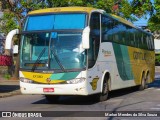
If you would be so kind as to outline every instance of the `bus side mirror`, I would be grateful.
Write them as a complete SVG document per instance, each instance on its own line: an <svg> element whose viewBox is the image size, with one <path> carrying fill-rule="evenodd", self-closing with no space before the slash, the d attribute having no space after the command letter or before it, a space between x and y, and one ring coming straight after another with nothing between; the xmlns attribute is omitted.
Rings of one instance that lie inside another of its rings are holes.
<svg viewBox="0 0 160 120"><path fill-rule="evenodd" d="M83 31L82 36L82 45L83 49L89 49L90 45L89 47L89 41L90 29L88 25Z"/></svg>
<svg viewBox="0 0 160 120"><path fill-rule="evenodd" d="M14 35L19 34L19 29L15 29L11 31L7 34L5 44L5 49L8 55L14 54L13 53L13 44L12 46L13 37Z"/></svg>
<svg viewBox="0 0 160 120"><path fill-rule="evenodd" d="M10 49L8 50L12 49L12 44L13 36L17 34L19 34L19 29L15 29L11 31L7 34L6 38L5 49Z"/></svg>

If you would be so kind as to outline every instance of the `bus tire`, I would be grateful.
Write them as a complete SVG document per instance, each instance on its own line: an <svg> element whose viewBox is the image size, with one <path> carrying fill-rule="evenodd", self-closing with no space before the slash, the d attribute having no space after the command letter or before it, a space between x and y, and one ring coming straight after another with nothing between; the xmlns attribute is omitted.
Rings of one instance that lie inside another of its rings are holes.
<svg viewBox="0 0 160 120"><path fill-rule="evenodd" d="M107 79L103 81L103 85L102 88L103 86L102 91L99 95L99 100L100 102L105 101L108 99L109 89L109 80Z"/></svg>
<svg viewBox="0 0 160 120"><path fill-rule="evenodd" d="M60 96L54 95L45 95L46 100L50 103L57 103L59 99Z"/></svg>
<svg viewBox="0 0 160 120"><path fill-rule="evenodd" d="M148 84L150 80L150 73L149 72L147 73L146 82L145 89L149 88L148 87Z"/></svg>
<svg viewBox="0 0 160 120"><path fill-rule="evenodd" d="M143 90L147 88L147 81L144 74L143 74L141 82L141 85L139 86L139 90Z"/></svg>

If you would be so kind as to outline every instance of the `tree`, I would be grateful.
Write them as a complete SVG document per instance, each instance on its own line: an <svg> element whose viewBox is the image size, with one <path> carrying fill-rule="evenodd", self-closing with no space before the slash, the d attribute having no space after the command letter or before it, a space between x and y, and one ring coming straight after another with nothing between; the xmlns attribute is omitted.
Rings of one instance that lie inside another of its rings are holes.
<svg viewBox="0 0 160 120"><path fill-rule="evenodd" d="M26 14L27 13L32 10L49 7L49 8L53 7L57 7L76 6L82 6L93 7L103 9L107 12L109 13L113 13L121 16L131 21L136 21L138 17L139 18L144 17L148 14L153 15L154 11L155 10L159 10L159 4L158 0L155 0L155 8L154 6L151 2L151 0L133 0L130 2L127 0L60 0L62 1L58 0L1 0L3 4L3 9L4 9L8 8L9 12L9 13L13 13L15 15L14 20L19 21L17 22L20 30L22 27L23 20ZM154 13L154 15L150 21L151 21L150 24L154 24L156 22L160 22L158 21L159 20L155 21L157 17L160 14L155 15ZM9 20L9 21L13 23L13 19L11 20Z"/></svg>
<svg viewBox="0 0 160 120"><path fill-rule="evenodd" d="M13 13L4 12L4 14L2 18L0 18L1 22L0 29L0 31L6 35L7 35L8 32L12 29L19 28L17 24L16 25L17 22L16 21Z"/></svg>
<svg viewBox="0 0 160 120"><path fill-rule="evenodd" d="M10 31L16 28L22 29L23 21L26 15L29 11L41 8L44 8L45 7L44 0L1 0L0 3L1 1L1 6L4 6L2 7L1 8L4 13L4 15L1 20L2 23L4 23L0 25L1 29L0 30L5 33L7 34ZM13 76L13 77L18 78L19 74L18 75L19 65L19 54L18 54L16 62L15 73ZM19 37L16 42L20 45L19 43L20 37Z"/></svg>
<svg viewBox="0 0 160 120"><path fill-rule="evenodd" d="M150 29L154 30L155 29L159 29L160 20L159 16L160 12L159 13L160 7L160 1L156 0L155 0L154 4L150 2L152 1L150 0L129 0L131 1L125 0L0 0L2 3L2 8L4 11L4 16L2 19L3 23L2 28L4 28L3 24L4 26L5 24L6 31L3 32L7 33L11 30L17 28L19 28L21 31L22 27L23 21L26 15L29 11L38 9L43 8L59 7L74 6L80 6L93 7L97 8L102 9L109 13L113 13L123 17L131 21L135 21L139 18L144 17L148 14L152 15L149 23ZM16 63L17 69L16 71L18 72L19 61L17 65ZM1 31L3 30L5 29L1 29ZM17 76L17 72L16 75L14 76Z"/></svg>
<svg viewBox="0 0 160 120"><path fill-rule="evenodd" d="M20 30L22 27L23 21L26 15L26 13L27 13L32 10L35 10L46 6L43 5L46 5L42 2L45 0L1 0L2 2L2 6L3 6L2 10L4 11L4 14L11 14L12 16L12 18L14 18L16 23L19 27ZM10 22L9 19L8 22ZM6 20L5 18L3 19ZM3 16L5 17L5 15Z"/></svg>
<svg viewBox="0 0 160 120"><path fill-rule="evenodd" d="M64 7L68 6L69 0L46 0L47 6L47 7L51 8L52 7Z"/></svg>
<svg viewBox="0 0 160 120"><path fill-rule="evenodd" d="M154 11L154 8L152 3L151 0L134 0L131 2L132 8L132 12L136 17L140 18L148 14L152 15Z"/></svg>
<svg viewBox="0 0 160 120"><path fill-rule="evenodd" d="M160 30L160 1L158 0L154 0L154 9L155 9L154 13L149 20L148 25L150 30L151 29L152 31L156 31Z"/></svg>

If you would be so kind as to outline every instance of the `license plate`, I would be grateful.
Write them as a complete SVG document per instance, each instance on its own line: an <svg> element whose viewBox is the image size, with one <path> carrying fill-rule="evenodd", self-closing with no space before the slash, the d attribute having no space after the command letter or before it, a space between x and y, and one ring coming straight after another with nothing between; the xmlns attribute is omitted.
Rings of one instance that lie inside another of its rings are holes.
<svg viewBox="0 0 160 120"><path fill-rule="evenodd" d="M54 92L54 88L43 88L43 92Z"/></svg>

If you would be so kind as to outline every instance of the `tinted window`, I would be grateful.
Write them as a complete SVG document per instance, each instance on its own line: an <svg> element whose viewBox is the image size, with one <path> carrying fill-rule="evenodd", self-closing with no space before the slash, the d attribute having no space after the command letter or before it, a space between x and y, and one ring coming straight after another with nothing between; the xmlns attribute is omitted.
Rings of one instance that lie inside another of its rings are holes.
<svg viewBox="0 0 160 120"><path fill-rule="evenodd" d="M29 31L32 30L44 30L61 29L83 29L85 27L85 23L86 15L84 14L80 14L76 13L78 14L58 14L46 15L42 15L30 16L28 17L25 30Z"/></svg>
<svg viewBox="0 0 160 120"><path fill-rule="evenodd" d="M89 68L94 66L95 62L96 62L99 50L100 40L100 14L98 13L92 13L90 21L90 31L91 29L90 34L90 47L88 51L88 62Z"/></svg>
<svg viewBox="0 0 160 120"><path fill-rule="evenodd" d="M110 41L113 42L120 44L127 45L127 46L131 46L139 48L152 50L154 49L154 45L152 36L144 32L143 31L132 27L124 24L106 15L102 15L101 23L102 31L102 42Z"/></svg>

